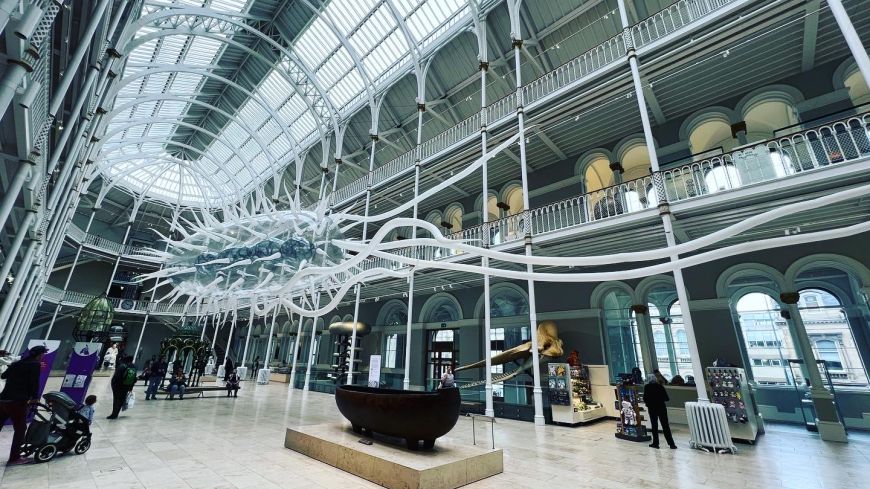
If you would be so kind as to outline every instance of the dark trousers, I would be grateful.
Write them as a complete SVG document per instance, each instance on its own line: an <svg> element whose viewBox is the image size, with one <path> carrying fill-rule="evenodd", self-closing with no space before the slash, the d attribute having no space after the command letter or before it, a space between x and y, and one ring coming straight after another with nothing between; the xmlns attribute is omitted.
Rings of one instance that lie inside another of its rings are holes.
<svg viewBox="0 0 870 489"><path fill-rule="evenodd" d="M237 397L237 393L240 387L236 385L234 386L228 384L227 387L227 397L231 397L231 393L234 397Z"/></svg>
<svg viewBox="0 0 870 489"><path fill-rule="evenodd" d="M113 403L113 407L111 415L113 417L117 417L119 414L126 400L127 394L131 388L124 386L112 386Z"/></svg>
<svg viewBox="0 0 870 489"><path fill-rule="evenodd" d="M28 408L28 401L23 400L19 401L4 401L0 402L0 430L4 426L7 419L11 419L14 432L10 449L9 461L14 461L20 458L21 446L24 440L27 426L26 420Z"/></svg>
<svg viewBox="0 0 870 489"><path fill-rule="evenodd" d="M652 430L653 445L658 446L659 442L658 426L661 422L662 431L664 435L665 439L669 446L675 446L669 424L667 410L666 408L654 410L650 408L649 412Z"/></svg>

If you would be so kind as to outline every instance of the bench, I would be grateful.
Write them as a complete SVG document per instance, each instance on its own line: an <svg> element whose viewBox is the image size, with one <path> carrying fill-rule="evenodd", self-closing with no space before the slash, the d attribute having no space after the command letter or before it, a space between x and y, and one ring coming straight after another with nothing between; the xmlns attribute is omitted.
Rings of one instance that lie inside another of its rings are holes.
<svg viewBox="0 0 870 489"><path fill-rule="evenodd" d="M224 393L227 391L226 387L220 386L195 386L191 387L186 387L185 392L185 396L196 394L195 398L212 397L226 397L224 396L205 396L204 393L207 392L212 392L219 391ZM170 394L168 387L160 387L159 391L166 394L165 400L169 398Z"/></svg>

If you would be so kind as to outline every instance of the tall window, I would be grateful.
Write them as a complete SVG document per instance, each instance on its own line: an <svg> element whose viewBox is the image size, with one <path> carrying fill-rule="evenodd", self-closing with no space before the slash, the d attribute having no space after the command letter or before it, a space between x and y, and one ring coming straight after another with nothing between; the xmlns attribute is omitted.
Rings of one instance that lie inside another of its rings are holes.
<svg viewBox="0 0 870 489"><path fill-rule="evenodd" d="M384 352L384 368L396 368L396 359L398 338L398 334L388 334L386 337Z"/></svg>
<svg viewBox="0 0 870 489"><path fill-rule="evenodd" d="M492 328L490 331L490 337L491 355L494 356L503 352L505 348L505 328ZM504 382L492 383L494 397L504 398ZM491 365L491 373L495 376L504 373L504 365Z"/></svg>
<svg viewBox="0 0 870 489"><path fill-rule="evenodd" d="M658 367L661 373L669 379L678 374L685 379L689 375L695 376L692 368L688 345L679 302L675 300L668 309L668 314L660 314L659 309L653 304L648 304L653 331L653 335Z"/></svg>
<svg viewBox="0 0 870 489"><path fill-rule="evenodd" d="M868 377L845 311L837 297L822 289L812 288L801 290L798 305L804 325L813 347L815 359L825 361L825 366L832 381L835 385L861 387L868 385Z"/></svg>
<svg viewBox="0 0 870 489"><path fill-rule="evenodd" d="M735 306L753 379L759 384L782 385L791 385L796 381L800 384L804 383L801 376L793 377L787 359L794 359L798 357L787 321L781 317L779 303L765 293L749 293L740 298Z"/></svg>
<svg viewBox="0 0 870 489"><path fill-rule="evenodd" d="M621 290L615 290L608 293L604 299L604 320L607 337L609 356L609 365L612 378L617 380L620 373L629 373L637 366L643 373L642 356L638 337L637 324L634 315L630 310L631 298L627 293Z"/></svg>

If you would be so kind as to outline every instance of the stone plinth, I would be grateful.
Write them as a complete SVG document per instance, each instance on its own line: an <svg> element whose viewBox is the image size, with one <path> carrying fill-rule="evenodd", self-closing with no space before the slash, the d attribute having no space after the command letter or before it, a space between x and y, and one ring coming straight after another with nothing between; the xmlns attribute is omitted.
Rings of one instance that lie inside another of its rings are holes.
<svg viewBox="0 0 870 489"><path fill-rule="evenodd" d="M299 427L286 429L285 447L388 488L456 488L503 472L502 450L455 444L443 439L437 441L434 449L430 451L413 451L375 439L372 445L360 444L359 439L368 439L352 432L349 426L336 423Z"/></svg>

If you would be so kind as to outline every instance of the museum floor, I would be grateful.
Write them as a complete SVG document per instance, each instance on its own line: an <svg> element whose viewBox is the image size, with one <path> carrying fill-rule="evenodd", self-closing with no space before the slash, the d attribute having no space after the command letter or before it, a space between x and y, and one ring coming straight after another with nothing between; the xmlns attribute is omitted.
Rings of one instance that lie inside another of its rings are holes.
<svg viewBox="0 0 870 489"><path fill-rule="evenodd" d="M91 391L99 396L93 446L85 456L65 455L46 464L0 467L0 485L3 489L34 488L241 488L353 488L377 486L284 448L285 426L317 424L340 419L331 395L288 391L284 383L258 387L246 382L238 399L218 398L144 402L141 388L137 387L138 404L116 421L105 420L111 405L107 378L96 378ZM504 449L505 473L466 487L506 489L552 487L614 488L618 487L705 488L771 488L860 487L870 467L870 435L853 433L849 445L826 443L799 428L772 426L755 447L742 445L737 456L708 454L688 449L686 429L675 431L680 450L653 450L644 445L614 439L612 421L581 428L536 427L529 423L500 420L496 426L496 445ZM471 442L471 421L462 417L450 435L456 442ZM12 432L8 428L0 432L0 459L5 460ZM484 437L488 428L479 428L479 435Z"/></svg>

